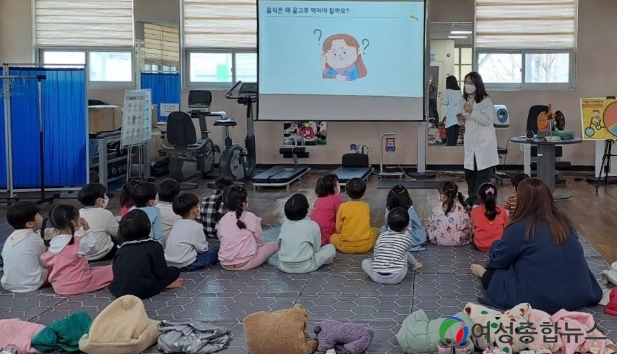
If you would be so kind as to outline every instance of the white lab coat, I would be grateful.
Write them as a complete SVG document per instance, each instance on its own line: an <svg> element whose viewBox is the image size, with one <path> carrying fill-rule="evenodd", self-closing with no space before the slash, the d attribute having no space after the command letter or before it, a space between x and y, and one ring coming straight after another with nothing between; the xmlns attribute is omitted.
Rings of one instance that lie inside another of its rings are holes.
<svg viewBox="0 0 617 354"><path fill-rule="evenodd" d="M462 94L460 90L446 89L443 95L442 100L442 104L447 106L445 127L448 128L455 125L459 124L456 117L464 103L464 99L462 98Z"/></svg>
<svg viewBox="0 0 617 354"><path fill-rule="evenodd" d="M465 112L463 108L465 101L462 102L460 111L465 118L464 151L464 168L468 170L474 171L474 156L478 171L499 165L496 134L493 124L495 120L495 112L493 103L489 96L484 98L481 103L476 103L471 96L468 100L472 105L473 110L470 114Z"/></svg>

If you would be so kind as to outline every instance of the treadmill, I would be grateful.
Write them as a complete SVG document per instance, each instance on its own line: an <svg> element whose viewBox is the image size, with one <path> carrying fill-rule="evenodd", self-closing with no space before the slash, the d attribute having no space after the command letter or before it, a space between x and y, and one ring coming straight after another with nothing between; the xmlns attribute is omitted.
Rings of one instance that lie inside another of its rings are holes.
<svg viewBox="0 0 617 354"><path fill-rule="evenodd" d="M342 156L342 165L332 172L334 174L338 177L340 186L344 187L349 180L353 178L359 178L366 182L374 171L373 167L369 163L369 159L367 154L357 153L350 153Z"/></svg>

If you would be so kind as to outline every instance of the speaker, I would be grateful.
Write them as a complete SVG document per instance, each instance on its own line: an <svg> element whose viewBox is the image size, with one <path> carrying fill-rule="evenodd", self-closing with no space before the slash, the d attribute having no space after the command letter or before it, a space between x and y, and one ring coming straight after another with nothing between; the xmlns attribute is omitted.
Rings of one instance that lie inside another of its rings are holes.
<svg viewBox="0 0 617 354"><path fill-rule="evenodd" d="M494 123L493 123L496 128L505 128L509 127L510 123L509 111L505 105L494 105L496 121L495 119Z"/></svg>

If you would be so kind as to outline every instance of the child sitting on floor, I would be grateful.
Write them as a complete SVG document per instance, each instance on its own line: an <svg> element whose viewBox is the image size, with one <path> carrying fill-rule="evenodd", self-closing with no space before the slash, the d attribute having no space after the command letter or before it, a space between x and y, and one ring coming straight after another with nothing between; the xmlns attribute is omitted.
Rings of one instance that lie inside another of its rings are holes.
<svg viewBox="0 0 617 354"><path fill-rule="evenodd" d="M422 245L427 242L427 234L418 215L413 206L413 202L407 189L401 185L397 185L392 188L388 194L387 199L384 219L386 223L380 230L383 234L388 228L387 223L389 212L397 208L403 208L408 211L410 221L408 230L412 243L412 251L418 251L422 249Z"/></svg>
<svg viewBox="0 0 617 354"><path fill-rule="evenodd" d="M323 265L333 260L336 254L335 246L328 244L321 247L322 237L318 224L314 221L307 217L309 208L309 203L307 197L301 194L295 194L286 201L284 210L287 221L282 225L278 240L279 254L278 252L280 270L287 273L309 273L315 271Z"/></svg>
<svg viewBox="0 0 617 354"><path fill-rule="evenodd" d="M42 230L46 229L44 224L49 221L54 228L58 230L58 234L51 239L48 251L41 255L41 260L44 265L52 268L49 275L49 281L57 295L68 296L92 292L107 288L113 279L113 272L111 266L90 267L85 257L91 254L97 242L96 236L91 232L88 222L80 216L78 209L74 206L61 204L54 207L50 212L48 220L44 220ZM75 236L75 230L81 228L85 231L83 237Z"/></svg>
<svg viewBox="0 0 617 354"><path fill-rule="evenodd" d="M161 215L161 227L163 243L165 245L175 222L181 219L181 217L175 213L172 207L172 203L175 197L179 195L181 190L180 185L178 182L172 179L165 179L159 184L158 189L159 200L156 206L159 210Z"/></svg>
<svg viewBox="0 0 617 354"><path fill-rule="evenodd" d="M506 202L504 207L510 217L514 214L514 211L516 207L517 201L517 190L519 183L523 181L525 179L529 178L529 176L525 174L518 174L513 178L511 179L512 183L513 194L508 197L507 202Z"/></svg>
<svg viewBox="0 0 617 354"><path fill-rule="evenodd" d="M165 250L165 258L168 265L179 268L182 271L192 271L202 269L214 264L218 262L218 248L209 248L208 242L204 236L202 224L196 222L196 218L200 213L199 205L200 203L199 198L193 194L188 193L176 196L172 203L173 211L182 218L175 222L168 239Z"/></svg>
<svg viewBox="0 0 617 354"><path fill-rule="evenodd" d="M338 209L343 202L343 200L340 195L340 187L338 177L334 174L328 174L318 179L315 190L317 195L317 199L314 204L314 209L309 217L318 224L321 232L321 245L329 244L332 234L336 233L336 217Z"/></svg>
<svg viewBox="0 0 617 354"><path fill-rule="evenodd" d="M277 250L277 244L273 242L269 243L264 243L262 237L261 219L254 214L247 211L249 201L246 189L242 186L232 186L226 188L223 197L225 208L229 211L220 219L218 227L218 236L220 240L220 248L218 256L220 264L224 269L231 270L247 270L255 268L266 262Z"/></svg>
<svg viewBox="0 0 617 354"><path fill-rule="evenodd" d="M434 207L431 217L427 225L427 234L431 243L442 246L459 246L471 243L472 234L472 230L469 217L462 194L458 190L458 186L453 182L447 181L442 183L439 189L439 201L438 205Z"/></svg>
<svg viewBox="0 0 617 354"><path fill-rule="evenodd" d="M132 209L139 209L145 212L149 217L151 224L151 233L150 237L165 247L165 241L162 236L162 229L161 212L156 206L158 202L158 189L155 184L148 182L144 182L135 186L131 191L131 195L134 205Z"/></svg>
<svg viewBox="0 0 617 354"><path fill-rule="evenodd" d="M353 253L357 254L366 253L373 249L377 238L379 234L379 229L370 226L370 205L360 199L365 195L366 185L362 179L358 178L352 178L347 183L345 188L347 195L352 199L344 203L338 208L336 220L336 233L331 236L330 243L334 245L338 251L345 253Z"/></svg>
<svg viewBox="0 0 617 354"><path fill-rule="evenodd" d="M34 203L19 201L10 206L6 214L7 222L15 229L7 238L2 249L2 257L4 261L3 270L4 272L0 281L4 290L19 293L30 292L39 289L47 282L48 272L41 263L40 257L46 250L43 238L34 230L42 227L43 219L38 208Z"/></svg>
<svg viewBox="0 0 617 354"><path fill-rule="evenodd" d="M204 233L206 237L215 238L217 237L217 233L218 221L221 219L225 212L224 205L222 198L222 194L225 188L233 185L234 183L232 179L225 177L219 177L215 182L215 193L207 197L204 197L201 202L201 211L200 215L197 219L203 226Z"/></svg>
<svg viewBox="0 0 617 354"><path fill-rule="evenodd" d="M497 194L497 187L491 183L483 183L478 190L478 200L481 204L471 211L471 224L474 232L473 241L476 246L480 251L487 252L489 251L493 242L501 239L505 227L508 223L508 216L506 210L501 206L496 204Z"/></svg>
<svg viewBox="0 0 617 354"><path fill-rule="evenodd" d="M138 209L131 211L120 220L118 237L120 244L113 265L114 278L109 291L116 297L127 295L137 296L142 299L146 299L156 295L166 288L177 288L182 286L183 280L179 277L180 271L176 268L167 266L162 245L150 238L151 228L149 217L144 211Z"/></svg>
<svg viewBox="0 0 617 354"><path fill-rule="evenodd" d="M139 177L132 177L123 185L119 200L121 208L120 216L122 217L128 213L134 205L131 195L131 193L134 187L141 183L146 182L145 178Z"/></svg>
<svg viewBox="0 0 617 354"><path fill-rule="evenodd" d="M118 221L111 211L106 209L109 203L109 198L107 195L107 188L103 185L99 183L90 183L83 187L79 192L77 198L84 207L79 210L80 216L87 221L91 232L96 240L96 243L90 253L85 258L90 261L113 259L116 251L116 244L115 240L118 230Z"/></svg>
<svg viewBox="0 0 617 354"><path fill-rule="evenodd" d="M415 271L423 266L415 258L409 251L413 245L408 233L410 222L408 210L404 208L395 208L389 212L387 220L388 230L384 232L378 237L373 254L373 258L365 259L362 263L362 269L374 282L382 284L397 284L403 281L407 274L409 266Z"/></svg>

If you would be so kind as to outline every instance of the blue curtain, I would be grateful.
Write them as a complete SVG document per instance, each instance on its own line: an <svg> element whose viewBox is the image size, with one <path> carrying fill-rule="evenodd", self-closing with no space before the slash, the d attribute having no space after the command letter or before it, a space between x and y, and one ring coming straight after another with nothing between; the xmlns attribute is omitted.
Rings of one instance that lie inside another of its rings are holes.
<svg viewBox="0 0 617 354"><path fill-rule="evenodd" d="M7 179L7 170L6 166L7 162L6 139L5 129L4 98L4 80L0 78L0 189L6 189L8 184ZM0 68L0 76L3 76L3 68Z"/></svg>
<svg viewBox="0 0 617 354"><path fill-rule="evenodd" d="M150 89L151 93L152 103L158 106L158 121L163 122L167 122L167 116L161 116L162 113L160 104L163 103L181 104L181 82L179 73L141 73L141 89Z"/></svg>
<svg viewBox="0 0 617 354"><path fill-rule="evenodd" d="M70 69L56 68L52 69L34 68L9 68L11 76L27 76L46 75L46 80L42 81L42 96L45 175L45 187L50 188L75 187L86 185L88 166L86 156L88 140L87 125L87 99L86 74L84 69ZM11 125L13 168L13 184L16 189L35 188L40 186L39 120L37 80L23 80L17 79L11 97Z"/></svg>

